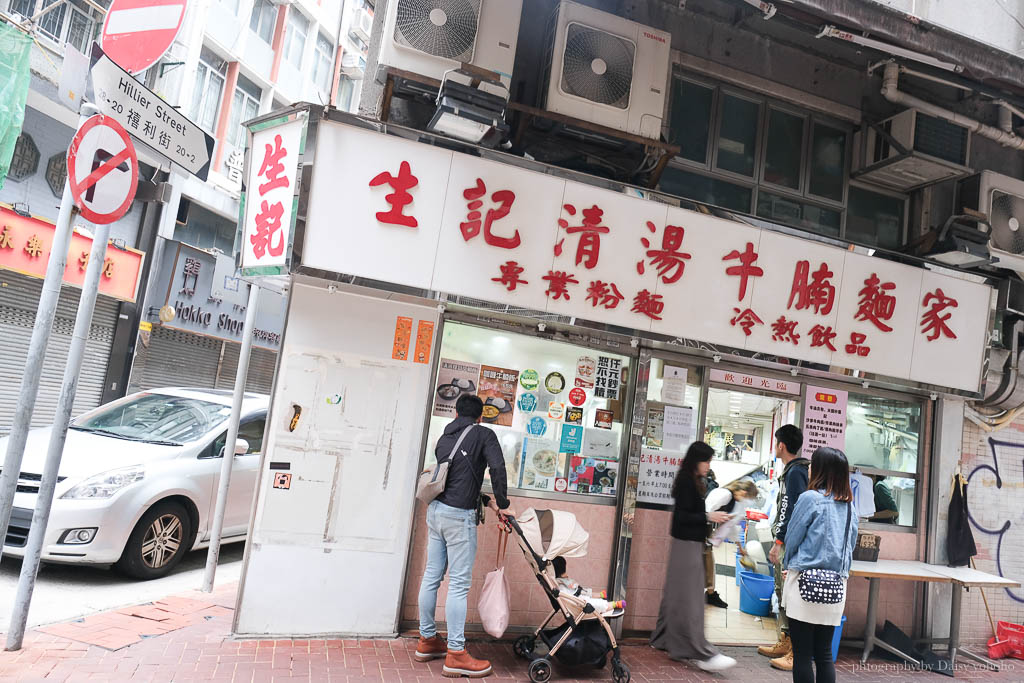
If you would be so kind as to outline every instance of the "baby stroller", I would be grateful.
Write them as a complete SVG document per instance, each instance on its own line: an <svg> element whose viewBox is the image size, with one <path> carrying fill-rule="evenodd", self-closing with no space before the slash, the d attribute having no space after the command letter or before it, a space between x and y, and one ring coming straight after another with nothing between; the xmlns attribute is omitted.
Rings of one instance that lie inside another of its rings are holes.
<svg viewBox="0 0 1024 683"><path fill-rule="evenodd" d="M560 593L550 560L556 557L581 557L586 555L589 536L571 513L551 510L535 510L531 508L523 512L518 519L507 519L524 554L552 605L552 612L532 635L524 635L515 641L514 652L519 657L530 661L529 676L534 683L546 683L552 677L552 658L569 667L585 666L602 667L606 665L608 652L612 655L613 678L616 683L628 683L631 679L629 668L620 658L620 650L608 622L583 598ZM538 638L546 645L547 653L541 656L535 653ZM546 628L558 614L565 622L556 627ZM622 616L619 611L613 617Z"/></svg>

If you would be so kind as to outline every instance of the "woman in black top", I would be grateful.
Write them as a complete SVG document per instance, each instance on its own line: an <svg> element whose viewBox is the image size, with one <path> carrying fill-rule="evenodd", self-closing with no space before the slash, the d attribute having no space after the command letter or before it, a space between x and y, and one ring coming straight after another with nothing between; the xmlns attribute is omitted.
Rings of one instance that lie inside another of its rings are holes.
<svg viewBox="0 0 1024 683"><path fill-rule="evenodd" d="M722 671L735 665L735 660L722 654L707 641L704 632L704 593L705 585L703 553L708 531L708 522L721 523L727 521L731 515L720 511L705 513L705 479L714 451L708 444L698 441L690 446L676 476L672 492L675 502L671 528L672 542L668 567L658 621L651 639L652 646L667 652L672 660L693 659L698 667L706 671Z"/></svg>

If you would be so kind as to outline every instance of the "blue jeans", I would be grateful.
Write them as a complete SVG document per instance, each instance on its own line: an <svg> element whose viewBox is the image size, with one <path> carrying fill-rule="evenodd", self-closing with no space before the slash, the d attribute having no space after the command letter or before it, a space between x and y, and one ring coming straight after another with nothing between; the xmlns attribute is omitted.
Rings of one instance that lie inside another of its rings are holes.
<svg viewBox="0 0 1024 683"><path fill-rule="evenodd" d="M476 510L466 510L452 507L435 500L428 505L427 514L428 540L427 561L419 592L420 634L424 639L436 636L435 614L438 590L447 569L449 576L449 586L445 605L448 634L448 650L456 652L465 650L465 625L467 613L467 596L470 588L477 545Z"/></svg>

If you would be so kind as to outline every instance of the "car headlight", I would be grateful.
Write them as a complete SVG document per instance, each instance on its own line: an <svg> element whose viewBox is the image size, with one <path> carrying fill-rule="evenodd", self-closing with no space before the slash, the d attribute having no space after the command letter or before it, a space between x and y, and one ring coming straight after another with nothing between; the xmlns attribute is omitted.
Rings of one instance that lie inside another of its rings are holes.
<svg viewBox="0 0 1024 683"><path fill-rule="evenodd" d="M140 466L130 466L109 471L89 478L75 486L63 495L63 499L109 498L118 491L144 478L145 474L144 468Z"/></svg>

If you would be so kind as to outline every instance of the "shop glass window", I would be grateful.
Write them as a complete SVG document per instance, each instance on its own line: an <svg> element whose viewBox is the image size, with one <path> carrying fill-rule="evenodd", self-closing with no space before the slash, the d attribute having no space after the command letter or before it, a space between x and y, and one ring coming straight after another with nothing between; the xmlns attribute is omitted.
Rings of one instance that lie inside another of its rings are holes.
<svg viewBox="0 0 1024 683"><path fill-rule="evenodd" d="M803 153L804 117L772 108L769 112L763 178L765 182L796 190L800 190Z"/></svg>
<svg viewBox="0 0 1024 683"><path fill-rule="evenodd" d="M262 94L261 89L243 76L239 75L237 84L233 99L229 129L229 142L236 147L244 147L246 130L242 123L258 116L260 98Z"/></svg>
<svg viewBox="0 0 1024 683"><path fill-rule="evenodd" d="M226 63L204 48L198 65L190 110L190 118L195 121L208 132L213 133L216 122L225 81Z"/></svg>
<svg viewBox="0 0 1024 683"><path fill-rule="evenodd" d="M850 393L848 398L845 452L856 473L866 477L871 481L860 480L872 487L872 495L876 512L867 521L906 526L914 526L918 464L922 418L922 403L891 398Z"/></svg>
<svg viewBox="0 0 1024 683"><path fill-rule="evenodd" d="M680 78L674 78L671 99L670 132L671 143L681 146L680 157L703 164L706 160L714 97L714 89Z"/></svg>
<svg viewBox="0 0 1024 683"><path fill-rule="evenodd" d="M284 54L288 61L297 69L301 69L304 48L309 28L309 21L303 14L293 7L288 16L288 24L284 44Z"/></svg>
<svg viewBox="0 0 1024 683"><path fill-rule="evenodd" d="M839 237L842 217L840 212L804 202L782 195L762 191L758 193L757 210L758 216L772 221L833 237Z"/></svg>
<svg viewBox="0 0 1024 683"><path fill-rule="evenodd" d="M838 202L843 201L843 192L846 169L846 150L847 132L815 122L812 129L809 187L810 194Z"/></svg>
<svg viewBox="0 0 1024 683"><path fill-rule="evenodd" d="M272 44L275 22L276 22L277 10L270 0L255 0L250 19L250 28L252 32L259 36L262 40L268 44Z"/></svg>
<svg viewBox="0 0 1024 683"><path fill-rule="evenodd" d="M755 154L758 132L758 123L760 116L760 105L756 102L728 94L722 96L721 117L718 139L717 165L719 169L750 177L754 177L755 165Z"/></svg>
<svg viewBox="0 0 1024 683"><path fill-rule="evenodd" d="M661 178L659 186L660 191L694 200L700 202L744 213L750 213L753 189L707 176L670 167L665 170Z"/></svg>
<svg viewBox="0 0 1024 683"><path fill-rule="evenodd" d="M904 198L874 192L852 185L849 189L846 235L848 240L890 249L899 249L903 243L903 227L905 202Z"/></svg>
<svg viewBox="0 0 1024 683"><path fill-rule="evenodd" d="M321 33L318 33L315 48L315 59L313 67L313 79L315 84L324 92L329 92L332 82L332 70L334 49L331 40Z"/></svg>
<svg viewBox="0 0 1024 683"><path fill-rule="evenodd" d="M629 436L623 422L630 368L629 357L546 339L451 322L444 323L438 369L435 380L427 445L427 467L435 462L434 449L445 427L455 418L455 404L461 394L473 393L485 400L484 426L495 431L503 451L510 490L557 493L598 496L614 499L619 483L619 460Z"/></svg>
<svg viewBox="0 0 1024 683"><path fill-rule="evenodd" d="M777 395L748 389L720 386L712 386L708 393L707 414L703 439L716 451L716 457L712 464L719 486L749 475L756 470L769 467L775 462L774 443L774 432L778 426L795 423L801 405L796 396Z"/></svg>

